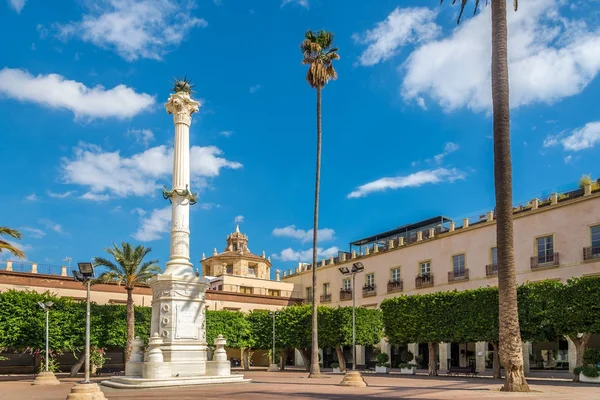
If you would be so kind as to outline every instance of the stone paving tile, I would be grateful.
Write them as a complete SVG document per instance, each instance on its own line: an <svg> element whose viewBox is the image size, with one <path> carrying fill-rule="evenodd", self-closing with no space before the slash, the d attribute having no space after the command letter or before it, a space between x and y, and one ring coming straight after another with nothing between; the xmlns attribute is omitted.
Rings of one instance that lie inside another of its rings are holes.
<svg viewBox="0 0 600 400"><path fill-rule="evenodd" d="M151 400L232 399L265 400L286 399L286 400L315 399L332 400L353 399L376 400L401 399L439 400L450 399L504 400L539 399L562 400L600 400L600 386L560 381L538 380L530 380L531 387L537 392L524 394L499 392L501 382L483 378L457 378L439 377L433 378L422 376L407 377L398 375L384 375L366 374L365 379L370 386L366 388L350 388L337 386L342 377L341 375L327 374L325 379L312 380L307 379L307 374L295 371L291 372L274 373L251 371L244 375L254 381L249 384L223 385L162 389L117 391L109 389L105 389L105 395L108 400L145 399ZM48 387L31 386L32 377L0 377L0 400L50 400L65 399L71 387L78 379L61 378L61 385Z"/></svg>

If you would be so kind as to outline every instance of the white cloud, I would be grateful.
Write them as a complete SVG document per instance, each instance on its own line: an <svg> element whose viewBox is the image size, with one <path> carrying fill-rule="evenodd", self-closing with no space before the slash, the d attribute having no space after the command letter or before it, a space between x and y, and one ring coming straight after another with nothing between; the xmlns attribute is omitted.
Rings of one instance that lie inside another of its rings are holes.
<svg viewBox="0 0 600 400"><path fill-rule="evenodd" d="M103 0L89 3L89 8L81 21L62 25L58 23L59 37L66 39L74 36L98 46L116 51L121 57L128 61L133 61L139 58L146 58L159 60L171 50L179 45L189 34L193 27L207 27L207 22L201 18L193 17L192 12L194 6L193 2L173 0Z"/></svg>
<svg viewBox="0 0 600 400"><path fill-rule="evenodd" d="M397 8L383 21L378 23L375 28L368 30L362 34L354 34L353 38L355 42L368 45L367 49L361 54L358 61L361 66L371 66L388 59L396 55L401 47L408 44L419 43L431 40L437 37L440 33L441 29L434 21L437 15L437 9L432 9L421 7L415 8Z"/></svg>
<svg viewBox="0 0 600 400"><path fill-rule="evenodd" d="M450 169L442 168L431 170L425 170L414 173L407 176L387 177L376 180L360 186L355 190L348 194L347 198L358 198L366 196L372 193L377 192L408 187L417 187L426 184L432 184L444 182L452 182L464 179L465 175L464 173L454 168Z"/></svg>
<svg viewBox="0 0 600 400"><path fill-rule="evenodd" d="M23 236L27 237L28 236L32 238L38 239L43 237L47 234L46 233L40 229L36 228L28 227L23 227L19 228L22 233L23 231Z"/></svg>
<svg viewBox="0 0 600 400"><path fill-rule="evenodd" d="M20 13L24 7L27 0L7 0L8 3L19 15Z"/></svg>
<svg viewBox="0 0 600 400"><path fill-rule="evenodd" d="M286 248L277 254L273 254L271 258L279 260L283 262L291 261L304 262L312 262L312 248L305 250L296 251L291 248ZM339 247L333 246L326 249L317 248L317 258L328 258L332 256L335 257L338 255Z"/></svg>
<svg viewBox="0 0 600 400"><path fill-rule="evenodd" d="M120 85L108 90L101 86L90 88L79 82L67 79L57 74L40 75L34 76L23 70L17 69L3 68L0 72L0 94L16 100L31 102L52 108L63 108L72 111L76 117L93 118L103 118L114 117L122 119L132 117L152 106L155 102L153 97L145 93L140 94L125 85Z"/></svg>
<svg viewBox="0 0 600 400"><path fill-rule="evenodd" d="M129 129L127 133L129 135L133 136L136 140L137 143L142 144L147 147L149 143L153 141L154 140L154 136L153 132L149 129Z"/></svg>
<svg viewBox="0 0 600 400"><path fill-rule="evenodd" d="M61 225L49 219L44 218L37 221L48 229L52 230L55 232L60 233L64 233L63 229Z"/></svg>
<svg viewBox="0 0 600 400"><path fill-rule="evenodd" d="M312 240L313 236L313 229L305 230L296 228L296 225L291 225L281 228L277 228L273 229L272 234L278 237L287 237L297 239L303 242L308 242ZM335 235L335 230L328 228L318 229L318 237L319 241L324 241L333 240Z"/></svg>
<svg viewBox="0 0 600 400"><path fill-rule="evenodd" d="M256 93L259 89L260 91L261 86L262 85L259 84L255 85L249 88L249 92L252 94Z"/></svg>
<svg viewBox="0 0 600 400"><path fill-rule="evenodd" d="M50 197L55 198L61 198L59 199L65 198L73 194L73 191L69 191L61 193L51 192L53 191L47 191L47 193Z"/></svg>
<svg viewBox="0 0 600 400"><path fill-rule="evenodd" d="M167 183L172 172L173 154L173 149L163 145L151 148L128 157L122 157L118 151L112 152L105 152L98 146L81 142L74 149L74 159L62 158L62 172L65 183L82 185L88 187L89 192L85 198L91 199L91 195L101 196L113 195L118 197L135 196L142 196L154 193L162 184ZM207 179L218 176L222 168L237 169L243 167L240 163L221 158L222 152L219 148L212 146L203 147L193 146L190 151L190 164L192 184L192 189L207 186Z"/></svg>
<svg viewBox="0 0 600 400"><path fill-rule="evenodd" d="M107 201L111 199L110 195L106 194L99 194L91 192L87 192L78 198L82 199L101 202L102 201Z"/></svg>
<svg viewBox="0 0 600 400"><path fill-rule="evenodd" d="M446 156L458 150L459 146L456 144L452 142L448 142L446 143L445 144L444 150L442 153L438 154L433 157L433 160L427 160L425 161L432 162L432 161L437 164L441 164Z"/></svg>
<svg viewBox="0 0 600 400"><path fill-rule="evenodd" d="M31 201L33 202L38 201L40 200L38 196L34 193L30 193L32 194L26 196L25 198L27 201Z"/></svg>
<svg viewBox="0 0 600 400"><path fill-rule="evenodd" d="M309 9L309 1L307 0L282 0L281 7L283 7L288 4L296 4L304 8Z"/></svg>
<svg viewBox="0 0 600 400"><path fill-rule="evenodd" d="M569 164L572 160L572 155L567 155L569 156L564 157L564 162L565 164Z"/></svg>
<svg viewBox="0 0 600 400"><path fill-rule="evenodd" d="M132 215L133 214L136 214L140 216L143 216L147 214L146 210L139 208L135 208L131 210Z"/></svg>
<svg viewBox="0 0 600 400"><path fill-rule="evenodd" d="M587 123L584 127L576 129L556 135L550 135L546 137L543 143L543 147L553 147L561 144L565 151L579 151L594 147L598 143L600 142L600 121Z"/></svg>
<svg viewBox="0 0 600 400"><path fill-rule="evenodd" d="M230 137L233 133L233 131L221 131L219 134L226 137Z"/></svg>
<svg viewBox="0 0 600 400"><path fill-rule="evenodd" d="M560 16L559 9L564 2L557 0L530 0L520 5L519 12L508 12L508 49L511 107L515 108L536 102L552 103L566 97L580 93L594 78L600 69L600 31L588 28L583 21L571 20ZM490 7L486 7L479 15L464 21L446 38L424 44L416 49L404 63L402 69L405 73L402 84L402 95L406 101L427 97L438 103L447 111L465 107L477 111L491 111L491 82L490 81L491 38Z"/></svg>
<svg viewBox="0 0 600 400"><path fill-rule="evenodd" d="M164 233L169 231L171 219L171 207L167 207L160 209L154 209L147 217L143 216L141 220L140 226L136 232L132 236L136 239L142 241L153 241L161 238Z"/></svg>
<svg viewBox="0 0 600 400"><path fill-rule="evenodd" d="M244 217L243 215L239 215L234 218L234 222L237 224L244 222Z"/></svg>

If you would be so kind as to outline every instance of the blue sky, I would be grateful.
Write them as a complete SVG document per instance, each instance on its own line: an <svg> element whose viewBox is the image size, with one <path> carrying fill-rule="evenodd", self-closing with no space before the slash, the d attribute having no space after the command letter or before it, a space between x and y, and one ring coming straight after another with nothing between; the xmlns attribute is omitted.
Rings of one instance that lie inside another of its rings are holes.
<svg viewBox="0 0 600 400"><path fill-rule="evenodd" d="M489 9L483 7L480 13L456 26L457 8L437 1L263 0L159 0L61 1L50 5L38 0L4 0L0 5L0 23L11 38L4 41L0 65L0 166L3 178L1 225L21 229L28 260L59 265L66 255L79 262L101 254L111 242L129 241L150 246L162 265L168 260L168 202L161 197L162 184L170 184L173 126L164 109L173 76L188 74L196 85L195 97L203 104L191 128L193 188L201 198L191 213L191 256L197 266L202 253L221 252L237 218L253 253L271 255L275 268L287 269L310 259L315 155L315 92L306 83L299 45L307 28L333 30L341 58L335 66L340 76L323 91L323 152L319 248L323 257L347 249L350 241L407 223L442 214L454 218L477 215L494 207L489 71L490 57ZM597 157L600 138L599 90L600 50L599 1L527 0L509 18L513 163L515 204L575 183L582 174L598 175Z"/></svg>

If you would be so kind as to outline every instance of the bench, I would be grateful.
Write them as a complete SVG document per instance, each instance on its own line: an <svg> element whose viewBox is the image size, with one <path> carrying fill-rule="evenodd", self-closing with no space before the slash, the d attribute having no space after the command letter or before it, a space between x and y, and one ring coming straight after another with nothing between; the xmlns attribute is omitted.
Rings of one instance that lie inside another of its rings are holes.
<svg viewBox="0 0 600 400"><path fill-rule="evenodd" d="M120 368L111 368L105 367L107 368L102 367L104 368L99 368L96 370L96 374L97 376L101 376L103 374L109 374L118 375L122 375L123 373Z"/></svg>
<svg viewBox="0 0 600 400"><path fill-rule="evenodd" d="M447 373L448 376L459 376L459 374L462 374L469 377L476 377L478 376L478 372L476 371L474 367L450 367Z"/></svg>

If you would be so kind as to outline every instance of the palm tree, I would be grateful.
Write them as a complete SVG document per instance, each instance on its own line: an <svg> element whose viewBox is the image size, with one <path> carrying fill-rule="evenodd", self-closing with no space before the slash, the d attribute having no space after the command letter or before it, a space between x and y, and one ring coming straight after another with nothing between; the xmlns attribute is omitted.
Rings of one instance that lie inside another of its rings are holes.
<svg viewBox="0 0 600 400"><path fill-rule="evenodd" d="M337 73L333 66L333 60L339 60L338 49L333 46L333 33L322 30L316 33L308 29L300 46L303 56L303 64L309 65L306 79L309 85L316 90L317 97L316 102L317 137L316 172L313 235L312 274L312 347L309 377L317 377L321 374L318 357L318 330L316 292L317 278L316 274L317 260L317 243L319 199L322 137L321 124L321 92L324 86L332 79L337 79Z"/></svg>
<svg viewBox="0 0 600 400"><path fill-rule="evenodd" d="M127 294L127 302L126 306L127 318L127 337L125 353L125 363L129 360L132 348L132 343L134 339L134 328L135 322L134 313L133 290L137 285L145 283L152 277L162 271L157 264L159 260L144 261L144 257L151 251L151 248L146 248L141 245L134 247L129 243L123 242L120 247L113 243L113 247L107 247L104 251L114 257L116 264L109 260L101 257L94 257L94 265L107 267L108 270L100 275L93 283L101 283L116 282L120 285L123 284Z"/></svg>
<svg viewBox="0 0 600 400"><path fill-rule="evenodd" d="M491 4L492 24L492 50L491 73L493 110L494 152L494 175L496 204L499 307L499 329L500 359L505 369L504 391L523 392L530 391L524 375L522 343L518 317L517 286L515 270L512 203L512 166L510 150L510 123L509 86L507 52L508 43L507 32L507 0L492 0ZM468 0L461 0L460 12L457 23L459 23ZM481 1L475 0L475 14ZM515 12L519 6L517 0L513 0ZM458 0L453 0L453 4Z"/></svg>
<svg viewBox="0 0 600 400"><path fill-rule="evenodd" d="M25 257L25 253L21 250L7 241L0 239L0 252L6 250L11 253L16 257L23 258ZM6 227L0 227L0 236L7 236L11 237L15 239L21 239L21 234L19 231Z"/></svg>

